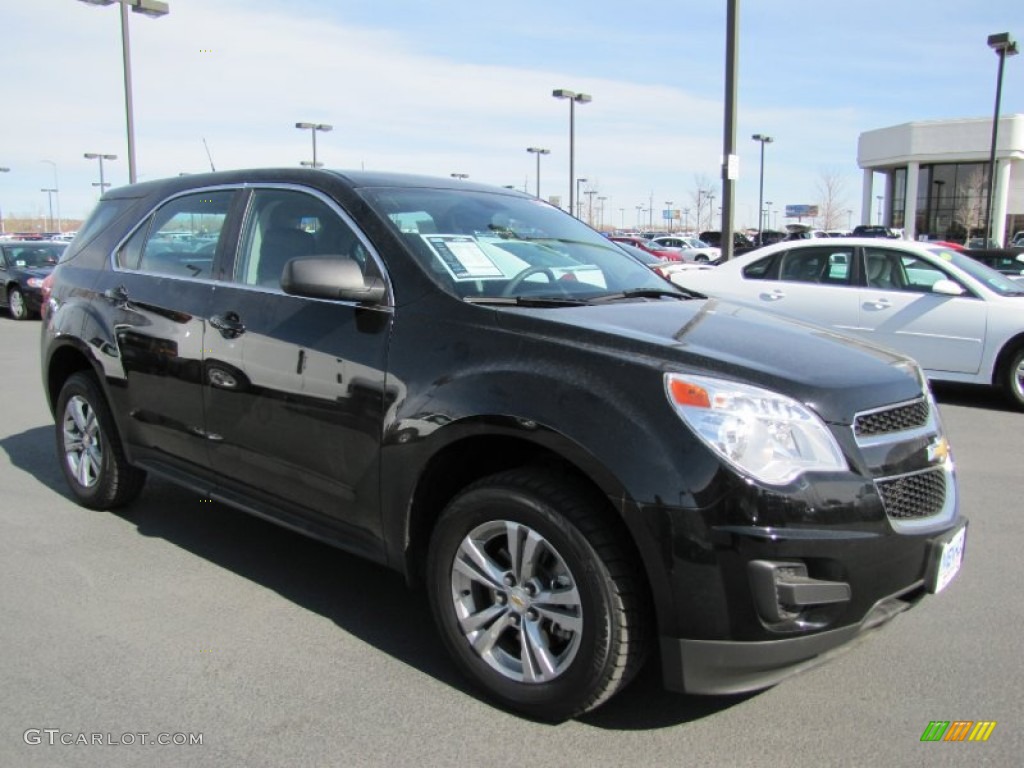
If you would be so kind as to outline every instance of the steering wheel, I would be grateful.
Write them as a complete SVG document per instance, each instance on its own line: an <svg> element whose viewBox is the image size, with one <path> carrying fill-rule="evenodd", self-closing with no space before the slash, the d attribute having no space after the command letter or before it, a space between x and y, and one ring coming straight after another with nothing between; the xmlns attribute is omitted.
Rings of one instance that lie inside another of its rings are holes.
<svg viewBox="0 0 1024 768"><path fill-rule="evenodd" d="M506 286L503 290L501 296L508 297L514 295L517 290L526 279L537 274L545 274L551 284L556 283L556 278L550 268L539 266L533 266L525 269L516 275Z"/></svg>

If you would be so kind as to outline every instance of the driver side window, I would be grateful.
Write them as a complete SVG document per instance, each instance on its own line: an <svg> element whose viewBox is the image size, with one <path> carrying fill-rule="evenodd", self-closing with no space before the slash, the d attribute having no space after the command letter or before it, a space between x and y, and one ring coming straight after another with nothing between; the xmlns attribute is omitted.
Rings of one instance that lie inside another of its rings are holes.
<svg viewBox="0 0 1024 768"><path fill-rule="evenodd" d="M253 192L241 237L241 246L232 279L242 284L280 290L280 280L285 266L291 259L312 256L352 259L364 273L377 271L366 248L353 229L328 205L318 197L301 191L284 189L261 189Z"/></svg>

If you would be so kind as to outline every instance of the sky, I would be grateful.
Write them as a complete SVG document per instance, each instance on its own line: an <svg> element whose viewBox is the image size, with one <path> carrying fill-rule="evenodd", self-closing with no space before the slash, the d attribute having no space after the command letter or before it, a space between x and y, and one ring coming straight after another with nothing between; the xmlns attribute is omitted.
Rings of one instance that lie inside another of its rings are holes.
<svg viewBox="0 0 1024 768"><path fill-rule="evenodd" d="M665 207L696 210L697 189L713 188L719 207L724 115L726 0L668 2L592 0L477 0L168 0L170 14L156 19L129 14L138 179L151 179L216 169L292 166L311 159L311 132L293 127L299 121L332 124L333 132L317 134L318 159L329 168L411 172L444 177L463 172L476 182L536 191L536 157L526 147L551 149L541 160L540 195L569 201L569 104L550 95L557 87L590 94L593 102L576 106L575 167L586 200L604 208L604 224L627 227L653 219L658 227ZM989 33L1008 32L1024 45L1023 0L935 0L835 2L740 0L735 227L757 227L760 144L749 137L758 132L774 138L765 148L764 198L775 212L787 205L819 203L824 176L839 178L850 224L860 222L861 172L856 165L857 137L864 131L915 121L992 116L999 59L985 44ZM98 161L83 158L85 152L119 155L104 164L105 180L118 187L128 182L121 33L117 9L71 0L0 0L0 168L0 210L4 216L49 216L48 188L57 188L54 216L82 219L97 201ZM1006 59L1001 114L1024 113L1024 56Z"/></svg>

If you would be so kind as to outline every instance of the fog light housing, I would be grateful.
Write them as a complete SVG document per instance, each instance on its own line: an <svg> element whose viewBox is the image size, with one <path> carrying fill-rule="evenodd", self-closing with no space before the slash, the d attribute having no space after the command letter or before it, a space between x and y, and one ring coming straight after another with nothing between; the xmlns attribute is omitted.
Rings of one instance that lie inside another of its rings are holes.
<svg viewBox="0 0 1024 768"><path fill-rule="evenodd" d="M748 563L748 571L755 607L763 623L776 630L816 628L820 623L809 619L808 614L818 607L848 602L851 597L851 589L848 583L809 578L806 564L799 561L778 561L756 560Z"/></svg>

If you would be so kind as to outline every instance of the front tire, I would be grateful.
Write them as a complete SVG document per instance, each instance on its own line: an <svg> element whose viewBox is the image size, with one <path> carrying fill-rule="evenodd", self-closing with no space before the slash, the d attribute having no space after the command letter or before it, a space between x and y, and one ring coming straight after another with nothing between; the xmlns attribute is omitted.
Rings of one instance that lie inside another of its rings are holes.
<svg viewBox="0 0 1024 768"><path fill-rule="evenodd" d="M13 319L19 321L23 321L29 319L30 313L23 294L18 287L12 286L8 292L8 305L10 313Z"/></svg>
<svg viewBox="0 0 1024 768"><path fill-rule="evenodd" d="M644 587L634 561L621 545L622 534L602 509L603 499L573 480L539 470L520 469L493 475L467 488L450 503L435 527L428 559L429 596L434 616L446 646L464 672L493 699L510 709L547 720L562 720L598 707L629 682L639 669L646 654L648 622Z"/></svg>
<svg viewBox="0 0 1024 768"><path fill-rule="evenodd" d="M57 421L56 436L58 458L66 480L76 500L85 507L100 510L112 509L127 504L139 494L145 481L146 474L127 462L109 407L95 378L90 373L78 372L67 378L58 398L56 412Z"/></svg>

